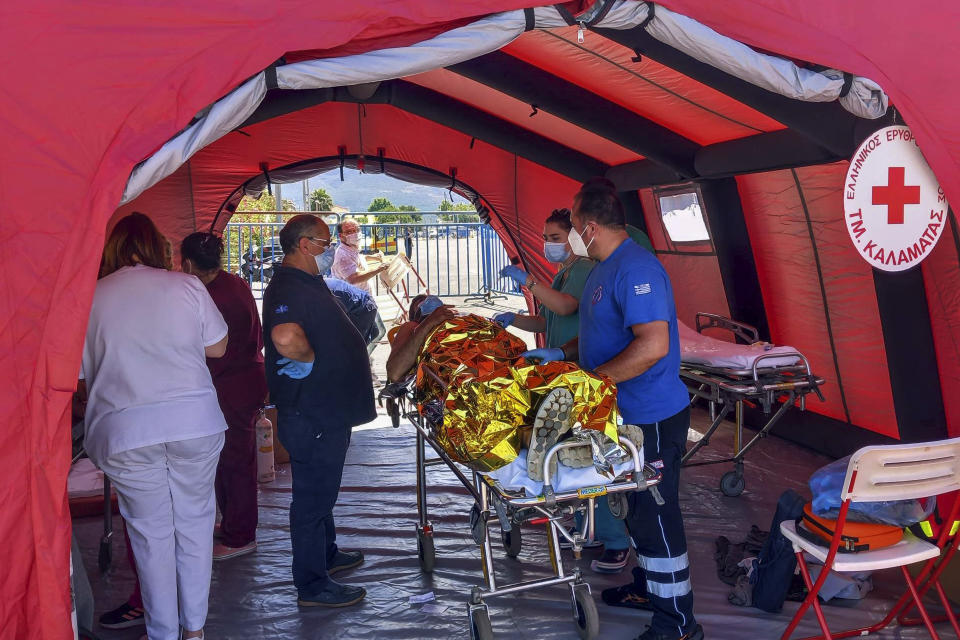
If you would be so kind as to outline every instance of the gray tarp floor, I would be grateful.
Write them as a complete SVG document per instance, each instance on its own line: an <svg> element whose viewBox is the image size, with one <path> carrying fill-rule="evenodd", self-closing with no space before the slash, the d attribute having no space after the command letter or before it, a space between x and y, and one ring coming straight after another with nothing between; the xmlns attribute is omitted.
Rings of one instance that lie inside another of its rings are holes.
<svg viewBox="0 0 960 640"><path fill-rule="evenodd" d="M466 518L471 505L467 493L444 467L429 470L432 486L429 501L436 530L437 566L432 576L420 572L416 553L413 428L408 424L395 431L384 415L354 433L336 511L339 544L346 548L363 548L367 561L359 568L339 575L337 579L366 587L369 595L361 605L339 610L298 610L290 576L288 507L291 496L289 467L281 467L275 482L261 486L257 552L214 565L206 637L212 640L251 638L296 639L351 639L467 638L466 603L471 587L482 582L478 549L470 537ZM767 530L780 492L791 487L806 494L805 483L811 472L829 460L777 438L767 438L746 457L746 491L738 498L724 497L718 489L719 476L731 467L727 464L686 469L682 478L681 498L688 539L697 616L710 640L778 638L798 605L788 602L781 614L769 614L728 604L729 587L718 580L713 559L715 537L723 534L735 542L743 540L753 523ZM489 601L494 630L499 638L578 638L572 622L568 587L556 586ZM97 548L103 522L95 517L74 522L95 596L97 615L122 603L129 594L132 576L127 566L120 519L116 517L113 570L104 576L97 569ZM649 613L609 607L600 602L600 590L626 581L630 568L617 577L592 574L588 565L597 552L587 550L579 563L598 603L603 639L632 639L645 628ZM510 560L495 546L498 580L509 581L542 577L551 573L542 526L524 529L524 548L518 560ZM827 615L834 629L848 628L879 619L879 613L902 586L896 571L875 576L876 590L853 608L827 607ZM716 458L729 448L733 432L724 429L705 451ZM136 639L143 633L141 627L122 631L94 630L104 639ZM923 628L895 629L875 637L890 638L926 638ZM410 597L432 592L436 595L432 614L422 611L423 604L409 604ZM799 630L807 636L820 631L811 613ZM694 430L702 433L708 421L704 412L694 411Z"/></svg>

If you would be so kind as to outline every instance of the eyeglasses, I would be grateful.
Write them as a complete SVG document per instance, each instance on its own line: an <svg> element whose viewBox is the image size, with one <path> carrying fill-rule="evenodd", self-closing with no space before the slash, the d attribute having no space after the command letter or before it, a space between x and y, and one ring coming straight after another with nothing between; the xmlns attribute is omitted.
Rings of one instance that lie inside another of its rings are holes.
<svg viewBox="0 0 960 640"><path fill-rule="evenodd" d="M325 247L331 245L332 241L329 239L316 237L312 237L306 236L308 240L318 243Z"/></svg>

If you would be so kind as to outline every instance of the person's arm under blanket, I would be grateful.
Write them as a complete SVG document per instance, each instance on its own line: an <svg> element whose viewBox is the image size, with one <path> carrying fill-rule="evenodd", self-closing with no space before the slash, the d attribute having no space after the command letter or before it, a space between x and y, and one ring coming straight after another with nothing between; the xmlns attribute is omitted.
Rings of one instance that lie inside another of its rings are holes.
<svg viewBox="0 0 960 640"><path fill-rule="evenodd" d="M434 328L456 315L452 307L444 305L434 311L418 324L408 323L399 330L393 341L392 349L386 364L388 379L392 382L400 381L414 366L425 341Z"/></svg>

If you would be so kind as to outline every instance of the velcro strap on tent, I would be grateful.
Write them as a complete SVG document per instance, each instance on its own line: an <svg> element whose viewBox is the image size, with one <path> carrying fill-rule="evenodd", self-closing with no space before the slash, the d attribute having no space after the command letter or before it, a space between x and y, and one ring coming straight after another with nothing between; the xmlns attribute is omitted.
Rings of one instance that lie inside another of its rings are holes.
<svg viewBox="0 0 960 640"><path fill-rule="evenodd" d="M646 2L648 13L647 17L638 25L640 29L645 29L649 24L655 17L655 7L656 5L652 2Z"/></svg>
<svg viewBox="0 0 960 640"><path fill-rule="evenodd" d="M535 13L533 8L526 8L522 11L524 11L525 25L524 31L530 31L536 29L536 24Z"/></svg>
<svg viewBox="0 0 960 640"><path fill-rule="evenodd" d="M378 147L377 152L380 168L380 173L385 175L385 161L384 163L385 155L385 148L381 147Z"/></svg>
<svg viewBox="0 0 960 640"><path fill-rule="evenodd" d="M277 74L277 67L286 64L285 58L281 57L264 70L265 82L267 90L277 89L279 88Z"/></svg>
<svg viewBox="0 0 960 640"><path fill-rule="evenodd" d="M338 146L339 163L339 167L340 181L343 182L344 180L344 171L346 150L346 146Z"/></svg>
<svg viewBox="0 0 960 640"><path fill-rule="evenodd" d="M558 12L562 19L570 26L576 25L577 22L573 15L563 4L557 4L553 6Z"/></svg>
<svg viewBox="0 0 960 640"><path fill-rule="evenodd" d="M269 195L272 196L272 184L271 179L269 173L269 165L263 161L259 166L259 167L263 173L265 179L268 192Z"/></svg>
<svg viewBox="0 0 960 640"><path fill-rule="evenodd" d="M839 98L846 97L851 89L854 78L852 74L847 72L843 72L844 80L839 96Z"/></svg>

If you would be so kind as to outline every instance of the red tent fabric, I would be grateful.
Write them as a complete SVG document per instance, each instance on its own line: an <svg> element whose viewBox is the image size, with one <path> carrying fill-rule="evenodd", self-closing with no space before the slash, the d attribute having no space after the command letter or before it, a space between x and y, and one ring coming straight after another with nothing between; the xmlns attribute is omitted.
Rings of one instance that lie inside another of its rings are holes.
<svg viewBox="0 0 960 640"><path fill-rule="evenodd" d="M5 25L0 62L5 74L0 109L4 138L0 183L6 204L0 224L4 245L4 322L1 330L3 424L0 440L2 477L0 526L5 574L0 589L0 639L29 637L57 639L69 636L68 555L69 522L64 491L69 459L67 412L78 372L83 335L107 221L115 211L130 170L188 123L194 114L288 52L350 53L416 41L476 16L536 4L528 0L355 2L334 4L287 0L269 3L171 1L158 6L107 1L93 6L61 0L45 0L25 8L9 4L0 10L0 23ZM950 82L960 50L955 34L960 23L960 5L947 1L909 6L891 2L812 0L802 3L775 0L729 0L723 3L665 0L665 6L708 24L721 33L766 50L861 74L882 84L912 128L949 198L960 203L960 125L953 114L960 87ZM538 222L519 216L500 220L518 236L521 252L537 247ZM541 166L517 160L523 189L553 188L557 181ZM183 169L152 189L150 198L165 190L171 199L196 196L183 188L190 174ZM953 320L939 324L937 345L950 343L959 323ZM736 132L688 131L706 141L736 137ZM749 126L767 130L777 126L737 108L736 119L757 118ZM196 220L166 221L173 230L190 229ZM409 155L427 162L434 154L409 146ZM557 197L568 195L574 184L561 180ZM904 15L891 34L889 15ZM669 126L687 126L662 115L659 121ZM560 75L575 79L574 70L554 69ZM518 43L515 55L534 55ZM509 211L509 193L500 203Z"/></svg>

